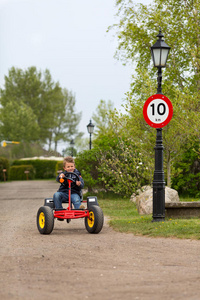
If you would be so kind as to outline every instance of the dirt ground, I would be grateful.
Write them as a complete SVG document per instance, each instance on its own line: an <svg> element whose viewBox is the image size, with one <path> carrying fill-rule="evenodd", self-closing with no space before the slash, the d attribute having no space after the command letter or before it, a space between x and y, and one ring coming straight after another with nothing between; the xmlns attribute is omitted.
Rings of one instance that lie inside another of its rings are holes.
<svg viewBox="0 0 200 300"><path fill-rule="evenodd" d="M51 197L58 187L58 183L49 181L19 181L21 182L0 183L0 201L1 205L0 222L0 299L4 300L11 299L29 300L42 299L67 299L82 300L86 299L101 300L121 299L125 300L140 299L186 299L195 300L200 299L200 241L142 237L131 234L124 234L113 231L108 225L107 218L101 232L96 235L90 234L86 231L83 219L73 220L68 225L65 221L61 222L56 220L53 232L49 235L40 235L36 226L36 216L38 208L43 205L44 198Z"/></svg>

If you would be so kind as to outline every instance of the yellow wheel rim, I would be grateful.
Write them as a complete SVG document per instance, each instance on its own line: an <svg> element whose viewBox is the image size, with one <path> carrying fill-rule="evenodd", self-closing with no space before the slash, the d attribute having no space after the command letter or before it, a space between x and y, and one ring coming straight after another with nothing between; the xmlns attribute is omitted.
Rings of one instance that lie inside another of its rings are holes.
<svg viewBox="0 0 200 300"><path fill-rule="evenodd" d="M45 216L43 212L41 212L39 216L39 224L40 228L42 228L43 229L45 225Z"/></svg>
<svg viewBox="0 0 200 300"><path fill-rule="evenodd" d="M94 221L95 217L94 219L94 214L91 210L89 213L89 218L87 219L88 225L88 226L92 228L94 225Z"/></svg>

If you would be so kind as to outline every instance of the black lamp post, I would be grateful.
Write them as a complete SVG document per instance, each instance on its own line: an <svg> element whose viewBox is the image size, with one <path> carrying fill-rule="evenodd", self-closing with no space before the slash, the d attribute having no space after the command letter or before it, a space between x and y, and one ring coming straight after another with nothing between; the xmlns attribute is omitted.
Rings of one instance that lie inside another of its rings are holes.
<svg viewBox="0 0 200 300"><path fill-rule="evenodd" d="M70 141L71 151L71 155L73 158L73 151L75 143L73 139Z"/></svg>
<svg viewBox="0 0 200 300"><path fill-rule="evenodd" d="M92 145L91 136L94 130L94 123L93 125L91 119L89 123L87 126L88 133L90 134L90 139L89 148L91 151Z"/></svg>
<svg viewBox="0 0 200 300"><path fill-rule="evenodd" d="M165 186L163 166L163 150L164 148L162 142L162 128L156 128L157 132L155 150L155 167L153 183L153 222L163 221L165 218ZM166 67L166 64L170 48L164 41L162 38L164 37L160 29L157 37L159 38L156 42L151 48L151 52L154 66L158 68L158 75L157 79L158 85L157 90L157 94L162 94L162 68Z"/></svg>

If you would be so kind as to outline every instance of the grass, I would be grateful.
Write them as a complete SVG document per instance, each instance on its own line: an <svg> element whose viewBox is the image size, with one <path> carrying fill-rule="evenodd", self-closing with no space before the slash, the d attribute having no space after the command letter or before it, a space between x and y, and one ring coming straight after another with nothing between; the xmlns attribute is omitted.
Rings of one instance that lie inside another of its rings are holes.
<svg viewBox="0 0 200 300"><path fill-rule="evenodd" d="M200 201L200 199L198 198L196 198L188 196L182 196L181 198L180 196L180 201L189 202L193 202Z"/></svg>
<svg viewBox="0 0 200 300"><path fill-rule="evenodd" d="M110 217L109 225L115 230L121 232L128 233L132 233L136 235L141 235L153 237L173 237L183 239L193 239L200 240L200 218L182 219L175 219L165 218L165 221L161 222L152 222L152 215L139 215L137 211L136 205L128 199L118 198L120 197L114 198L109 196L109 194L107 198L98 196L98 201L105 215ZM191 201L193 200L188 198L183 201ZM199 199L195 199L196 202Z"/></svg>

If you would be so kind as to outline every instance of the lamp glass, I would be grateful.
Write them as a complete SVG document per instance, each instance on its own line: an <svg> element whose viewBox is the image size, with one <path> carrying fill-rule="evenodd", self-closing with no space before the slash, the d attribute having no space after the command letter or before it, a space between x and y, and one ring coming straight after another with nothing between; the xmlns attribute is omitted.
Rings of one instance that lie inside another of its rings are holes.
<svg viewBox="0 0 200 300"><path fill-rule="evenodd" d="M88 133L91 134L92 134L94 130L94 126L91 121L90 119L90 122L87 126Z"/></svg>
<svg viewBox="0 0 200 300"><path fill-rule="evenodd" d="M152 51L152 56L155 68L156 67L165 67L166 65L167 60L169 51L169 49L165 48L153 48Z"/></svg>
<svg viewBox="0 0 200 300"><path fill-rule="evenodd" d="M156 67L159 66L160 66L161 50L160 48L156 49L154 49L156 48L152 49L152 53L154 64Z"/></svg>
<svg viewBox="0 0 200 300"><path fill-rule="evenodd" d="M169 49L163 48L162 47L161 58L160 65L163 67L165 67L167 62L168 52L169 54Z"/></svg>

